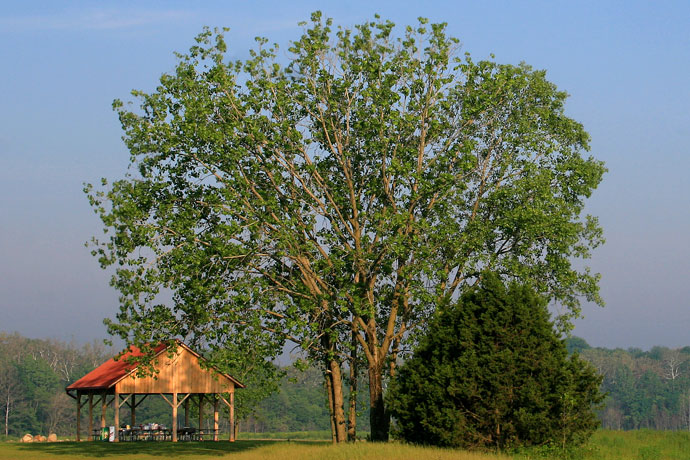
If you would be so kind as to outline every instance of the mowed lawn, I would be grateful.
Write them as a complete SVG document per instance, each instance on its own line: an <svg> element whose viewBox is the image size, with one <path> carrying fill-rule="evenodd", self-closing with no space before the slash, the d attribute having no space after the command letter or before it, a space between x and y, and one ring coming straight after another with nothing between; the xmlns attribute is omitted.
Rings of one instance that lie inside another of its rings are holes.
<svg viewBox="0 0 690 460"><path fill-rule="evenodd" d="M123 460L199 459L268 460L324 460L377 459L421 460L425 459L444 460L510 460L510 456L505 456L463 452L455 450L428 448L404 445L397 443L379 444L362 442L350 445L335 446L326 441L297 441L239 440L235 443L223 442L188 442L175 444L169 443L120 443L116 444L99 442L66 442L33 444L7 443L0 443L0 460L43 459L76 460L90 459Z"/></svg>
<svg viewBox="0 0 690 460"><path fill-rule="evenodd" d="M203 459L215 459L252 460L256 459L317 460L380 459L411 460L527 460L535 459L592 460L690 460L690 433L642 430L629 432L599 431L585 447L566 453L555 450L533 449L524 452L503 455L411 446L398 443L378 444L364 442L348 445L333 446L329 442L319 441L240 440L235 443L222 442L188 443L126 443L112 444L100 442L68 442L27 444L15 443L0 443L0 460L45 459L77 460L90 459L122 460Z"/></svg>

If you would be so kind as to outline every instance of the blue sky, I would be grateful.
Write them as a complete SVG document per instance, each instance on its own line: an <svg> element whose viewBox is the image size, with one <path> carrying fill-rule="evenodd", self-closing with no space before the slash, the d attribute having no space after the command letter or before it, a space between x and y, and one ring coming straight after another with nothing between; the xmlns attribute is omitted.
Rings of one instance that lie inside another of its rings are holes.
<svg viewBox="0 0 690 460"><path fill-rule="evenodd" d="M81 190L82 183L123 176L128 160L117 119L110 107L113 98L127 98L130 89L152 90L161 74L174 68L173 51L186 51L204 25L228 27L231 56L242 58L258 34L285 46L301 32L297 23L319 8L341 25L350 26L379 14L401 26L414 23L419 15L448 23L448 29L477 60L494 53L498 62L529 64L547 70L548 78L571 95L565 110L592 134L592 155L605 161L610 171L587 205L589 212L600 217L607 241L588 264L603 276L601 286L607 307L584 306L585 319L577 321L575 332L596 346L642 347L690 345L690 144L690 2L579 1L453 1L443 2L367 1L330 2L322 1L93 2L5 1L0 9L0 85L2 97L0 104L0 331L16 331L29 336L83 341L105 337L102 319L117 312L117 296L83 243L102 230Z"/></svg>

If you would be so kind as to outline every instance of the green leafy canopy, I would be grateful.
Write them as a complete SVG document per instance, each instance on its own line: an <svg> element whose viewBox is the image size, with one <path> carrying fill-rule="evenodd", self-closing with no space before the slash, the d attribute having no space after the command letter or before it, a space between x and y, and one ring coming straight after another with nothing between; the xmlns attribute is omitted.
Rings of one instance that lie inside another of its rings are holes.
<svg viewBox="0 0 690 460"><path fill-rule="evenodd" d="M132 91L136 104L114 101L133 166L127 176L99 189L85 187L92 205L103 221L106 235L92 244L102 267L116 267L112 283L122 296L118 319L107 322L111 332L138 344L176 336L220 347L242 335L265 355L276 354L288 339L316 356L340 356L349 346L342 339L353 329L370 365L382 372L386 358L403 346L409 335L439 303L455 297L485 269L531 284L550 300L567 306L563 324L580 312L580 298L600 303L597 275L574 267L572 260L587 258L603 237L595 217L583 216L583 205L606 171L601 162L583 155L590 139L580 124L564 115L565 93L546 80L544 71L458 55L459 40L445 36L445 24L429 24L424 18L398 35L392 23L378 18L349 29L336 27L318 12L288 49L288 63L279 59L278 47L261 38L247 60L229 62L223 31L204 29L187 54L179 54L175 72L164 74L154 92Z"/></svg>

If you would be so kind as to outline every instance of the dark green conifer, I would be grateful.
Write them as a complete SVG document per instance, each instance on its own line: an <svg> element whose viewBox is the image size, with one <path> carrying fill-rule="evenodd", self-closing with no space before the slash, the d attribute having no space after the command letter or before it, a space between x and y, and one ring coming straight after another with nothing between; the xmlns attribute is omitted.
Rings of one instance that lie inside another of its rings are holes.
<svg viewBox="0 0 690 460"><path fill-rule="evenodd" d="M592 409L603 400L599 390L601 379L592 368L575 354L569 357L564 342L555 331L547 309L547 302L530 287L513 283L506 286L495 274L485 273L479 285L465 292L460 299L441 308L428 326L428 332L421 340L412 358L403 365L392 384L390 395L391 411L397 422L398 435L409 442L444 446L479 447L513 447L530 445L579 443L587 439L599 423Z"/></svg>

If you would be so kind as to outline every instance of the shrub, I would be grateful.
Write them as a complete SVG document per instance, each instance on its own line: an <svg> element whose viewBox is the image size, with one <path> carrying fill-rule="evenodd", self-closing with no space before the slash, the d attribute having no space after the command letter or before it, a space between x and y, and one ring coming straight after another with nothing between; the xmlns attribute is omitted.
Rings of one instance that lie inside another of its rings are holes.
<svg viewBox="0 0 690 460"><path fill-rule="evenodd" d="M593 410L604 398L599 391L601 379L592 368L575 354L569 357L564 342L555 331L548 312L546 300L529 287L513 283L506 286L496 274L484 273L481 283L463 294L457 301L440 307L411 358L400 367L389 393L391 412L397 423L396 434L405 440L415 443L469 448L478 447L513 447L550 444L562 445L579 444L588 438L599 424Z"/></svg>

